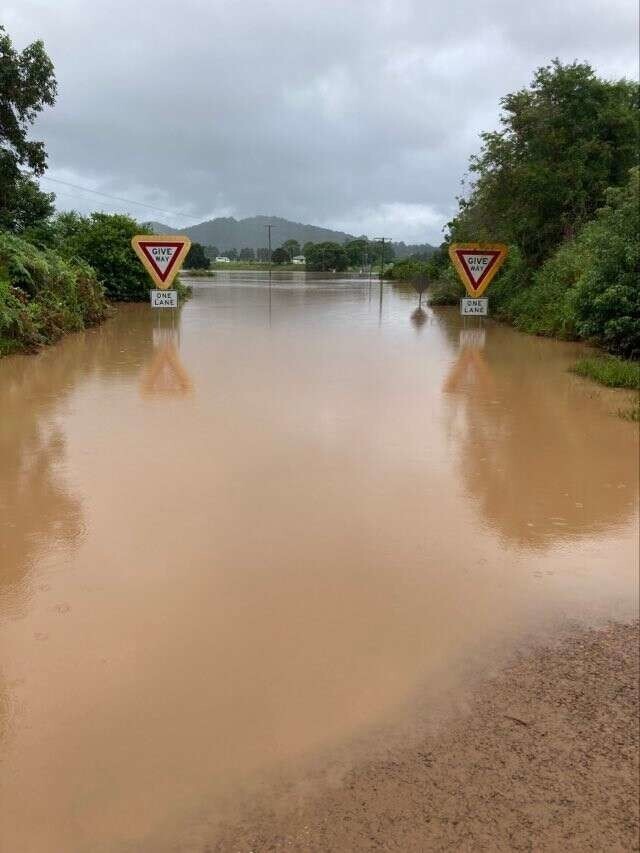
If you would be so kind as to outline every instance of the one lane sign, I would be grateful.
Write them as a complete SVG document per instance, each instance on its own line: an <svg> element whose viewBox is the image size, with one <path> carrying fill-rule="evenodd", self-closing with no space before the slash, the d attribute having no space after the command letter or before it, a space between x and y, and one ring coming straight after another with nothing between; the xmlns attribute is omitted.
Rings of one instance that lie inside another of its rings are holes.
<svg viewBox="0 0 640 853"><path fill-rule="evenodd" d="M178 308L178 302L177 291L173 290L150 290L150 296L151 306L155 308Z"/></svg>
<svg viewBox="0 0 640 853"><path fill-rule="evenodd" d="M488 316L488 298L462 298L460 302L460 312L462 316Z"/></svg>

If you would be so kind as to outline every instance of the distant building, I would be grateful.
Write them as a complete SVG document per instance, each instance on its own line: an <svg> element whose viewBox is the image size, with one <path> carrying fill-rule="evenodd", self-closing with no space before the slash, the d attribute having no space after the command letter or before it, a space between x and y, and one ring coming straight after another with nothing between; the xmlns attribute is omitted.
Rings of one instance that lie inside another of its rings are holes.
<svg viewBox="0 0 640 853"><path fill-rule="evenodd" d="M292 262L293 264L304 265L306 262L306 257L303 255L298 255L293 257Z"/></svg>
<svg viewBox="0 0 640 853"><path fill-rule="evenodd" d="M218 256L214 259L216 263L230 263L230 258L226 256Z"/></svg>

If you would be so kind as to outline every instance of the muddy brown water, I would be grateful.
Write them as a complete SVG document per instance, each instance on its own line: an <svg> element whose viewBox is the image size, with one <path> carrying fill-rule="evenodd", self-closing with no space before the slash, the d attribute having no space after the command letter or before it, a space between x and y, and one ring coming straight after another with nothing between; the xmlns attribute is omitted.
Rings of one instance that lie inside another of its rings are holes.
<svg viewBox="0 0 640 853"><path fill-rule="evenodd" d="M418 308L416 295L360 280L281 274L267 287L263 275L229 274L194 282L194 296L177 314L124 305L104 327L75 335L38 355L0 361L0 849L21 852L203 849L190 833L197 813L213 821L221 802L269 770L321 755L383 723L392 728L409 706L442 687L464 690L464 673L488 666L496 652L565 619L627 619L637 611L637 428L612 414L621 400L566 372L581 348L522 335L490 322L462 321L455 309Z"/></svg>

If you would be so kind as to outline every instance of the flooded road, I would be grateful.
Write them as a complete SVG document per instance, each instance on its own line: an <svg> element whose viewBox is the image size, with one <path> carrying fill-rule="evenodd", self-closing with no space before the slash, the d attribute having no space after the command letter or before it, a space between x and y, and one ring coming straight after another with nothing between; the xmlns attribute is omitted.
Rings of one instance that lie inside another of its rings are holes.
<svg viewBox="0 0 640 853"><path fill-rule="evenodd" d="M528 337L496 324L462 320L455 309L417 309L417 297L373 282L281 274L269 289L262 275L237 273L194 282L194 295L176 317L141 306L123 306L105 326L72 337L38 355L0 360L0 849L20 852L202 850L196 826L263 773L322 755L380 725L395 725L415 701L464 688L465 673L482 671L528 634L548 631L567 617L585 622L632 617L637 609L637 428L612 414L614 398L566 371L580 353L577 346Z"/></svg>

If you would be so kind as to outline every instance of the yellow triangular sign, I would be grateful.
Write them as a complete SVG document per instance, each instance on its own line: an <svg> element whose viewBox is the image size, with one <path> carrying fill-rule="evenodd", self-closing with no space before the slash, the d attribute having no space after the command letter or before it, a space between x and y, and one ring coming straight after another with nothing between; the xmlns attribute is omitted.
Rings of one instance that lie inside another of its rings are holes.
<svg viewBox="0 0 640 853"><path fill-rule="evenodd" d="M458 243L449 245L449 256L470 297L475 298L482 295L505 261L509 249L505 244L493 243Z"/></svg>
<svg viewBox="0 0 640 853"><path fill-rule="evenodd" d="M189 238L181 235L135 235L131 241L131 245L155 284L160 289L168 289L179 270L192 244Z"/></svg>

